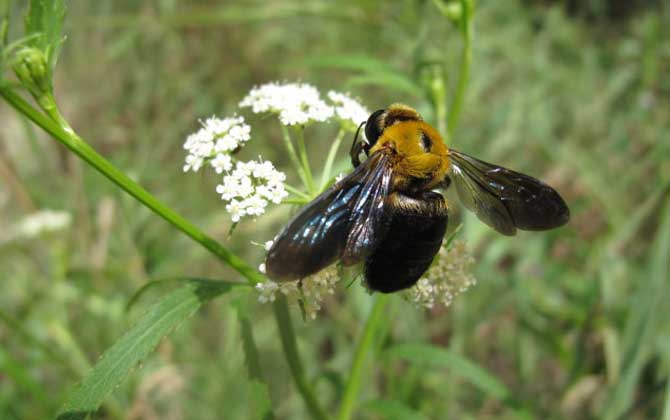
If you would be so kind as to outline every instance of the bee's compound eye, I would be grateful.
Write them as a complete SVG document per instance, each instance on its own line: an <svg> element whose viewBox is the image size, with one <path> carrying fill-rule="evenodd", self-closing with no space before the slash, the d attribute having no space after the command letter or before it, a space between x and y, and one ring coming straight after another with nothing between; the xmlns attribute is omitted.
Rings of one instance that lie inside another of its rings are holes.
<svg viewBox="0 0 670 420"><path fill-rule="evenodd" d="M382 125L383 121L382 121L385 111L383 108L372 113L368 119L365 126L365 134L366 138L369 143L366 148L368 151L376 143L378 139L381 135L384 127Z"/></svg>

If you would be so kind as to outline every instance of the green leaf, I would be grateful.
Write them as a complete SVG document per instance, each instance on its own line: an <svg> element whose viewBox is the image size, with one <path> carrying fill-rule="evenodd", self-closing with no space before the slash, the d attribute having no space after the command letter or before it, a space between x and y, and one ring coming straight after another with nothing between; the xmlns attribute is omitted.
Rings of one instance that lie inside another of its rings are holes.
<svg viewBox="0 0 670 420"><path fill-rule="evenodd" d="M62 28L65 16L65 6L63 0L31 0L28 12L25 19L25 33L27 36L40 34L31 40L31 46L39 49L46 55L50 70L53 70L63 41Z"/></svg>
<svg viewBox="0 0 670 420"><path fill-rule="evenodd" d="M425 420L426 417L407 405L397 400L385 400L381 399L379 400L373 400L364 404L364 408L367 412L379 415L382 418L390 420L398 419L399 420Z"/></svg>
<svg viewBox="0 0 670 420"><path fill-rule="evenodd" d="M58 415L58 420L83 419L95 411L109 394L123 381L133 368L155 348L162 338L171 332L184 320L193 314L202 304L215 297L232 289L235 284L231 283L199 280L201 281L190 281L187 285L172 292L150 307L134 326L121 337L101 358L71 395L64 407Z"/></svg>
<svg viewBox="0 0 670 420"><path fill-rule="evenodd" d="M395 346L388 350L386 354L389 358L404 360L408 362L419 366L445 368L449 369L451 374L460 376L482 391L491 396L501 400L505 400L510 398L511 394L508 388L494 376L481 367L469 360L448 350L430 345L420 344L405 344Z"/></svg>

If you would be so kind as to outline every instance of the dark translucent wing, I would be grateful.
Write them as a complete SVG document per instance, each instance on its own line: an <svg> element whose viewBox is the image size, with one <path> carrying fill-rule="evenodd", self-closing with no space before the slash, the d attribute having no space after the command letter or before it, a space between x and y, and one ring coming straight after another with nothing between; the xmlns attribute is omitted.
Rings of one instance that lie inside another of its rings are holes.
<svg viewBox="0 0 670 420"><path fill-rule="evenodd" d="M538 179L495 165L480 160L451 149L449 153L453 169L451 177L454 182L460 199L466 208L474 212L478 218L501 233L514 236L516 229L529 230L546 230L564 225L569 219L569 210L565 202L555 190Z"/></svg>
<svg viewBox="0 0 670 420"><path fill-rule="evenodd" d="M352 226L359 226L353 222L368 214L365 207L377 204L379 187L374 184L381 182L388 182L382 172L388 172L388 158L380 153L372 156L342 180L323 193L302 209L288 224L275 240L266 258L266 273L271 279L279 281L300 279L319 271L332 263L341 257L347 245ZM372 242L367 242L368 246L372 246ZM369 237L370 232L363 233ZM369 226L372 231L375 226Z"/></svg>
<svg viewBox="0 0 670 420"><path fill-rule="evenodd" d="M389 219L384 209L384 203L389 193L391 182L392 174L387 155L383 153L377 153L367 160L374 160L368 177L352 209L350 219L350 230L342 259L342 263L346 265L356 263L368 255L384 235Z"/></svg>

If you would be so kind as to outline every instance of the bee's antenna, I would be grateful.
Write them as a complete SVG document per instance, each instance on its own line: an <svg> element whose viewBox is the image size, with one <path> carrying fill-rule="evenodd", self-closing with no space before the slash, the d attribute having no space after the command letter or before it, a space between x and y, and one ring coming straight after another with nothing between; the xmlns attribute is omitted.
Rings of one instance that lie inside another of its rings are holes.
<svg viewBox="0 0 670 420"><path fill-rule="evenodd" d="M356 131L355 135L350 151L350 156L353 167L357 167L360 165L360 161L359 157L362 150L363 150L364 146L368 144L367 140L363 139L359 142L358 138L361 128L365 125L367 121L363 121L358 127Z"/></svg>

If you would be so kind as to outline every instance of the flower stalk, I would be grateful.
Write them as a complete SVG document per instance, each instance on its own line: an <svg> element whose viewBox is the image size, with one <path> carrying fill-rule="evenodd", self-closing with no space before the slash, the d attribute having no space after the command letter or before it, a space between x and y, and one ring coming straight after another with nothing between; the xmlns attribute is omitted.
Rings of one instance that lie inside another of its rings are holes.
<svg viewBox="0 0 670 420"><path fill-rule="evenodd" d="M376 297L372 308L368 316L362 335L355 352L351 368L343 394L337 419L340 420L349 420L352 416L354 408L361 385L361 381L364 370L366 358L372 346L375 333L381 320L384 309L389 298L389 294L380 294Z"/></svg>
<svg viewBox="0 0 670 420"><path fill-rule="evenodd" d="M311 387L307 382L298 352L296 339L289 313L286 299L283 295L279 294L272 305L279 330L282 346L295 384L305 400L308 410L313 418L319 420L324 420L328 418L325 412L321 407Z"/></svg>

